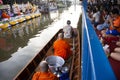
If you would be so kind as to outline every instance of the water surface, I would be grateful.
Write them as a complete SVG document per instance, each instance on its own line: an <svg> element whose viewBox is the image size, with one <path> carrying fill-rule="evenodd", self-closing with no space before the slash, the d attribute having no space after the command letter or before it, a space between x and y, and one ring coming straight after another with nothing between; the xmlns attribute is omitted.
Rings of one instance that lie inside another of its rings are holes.
<svg viewBox="0 0 120 80"><path fill-rule="evenodd" d="M36 18L23 23L19 24L15 26L13 26L13 28L6 31L0 32L0 80L12 80L21 69L37 54L44 46L54 35L57 31L65 26L67 20L71 20L72 24L70 24L74 27L77 27L77 25L81 11L81 6L72 6L69 8L67 8L62 11L62 10L57 11L49 13L48 15L44 15L41 17Z"/></svg>

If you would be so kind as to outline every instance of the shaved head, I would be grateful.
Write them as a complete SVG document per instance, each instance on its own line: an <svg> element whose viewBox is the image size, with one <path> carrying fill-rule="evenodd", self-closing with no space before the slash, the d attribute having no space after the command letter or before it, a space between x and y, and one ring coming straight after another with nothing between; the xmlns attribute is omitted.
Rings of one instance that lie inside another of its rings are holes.
<svg viewBox="0 0 120 80"><path fill-rule="evenodd" d="M47 72L49 68L48 65L49 64L45 61L41 61L40 66L40 71L43 72Z"/></svg>
<svg viewBox="0 0 120 80"><path fill-rule="evenodd" d="M63 33L59 33L58 35L58 39L63 39L64 35L63 37Z"/></svg>

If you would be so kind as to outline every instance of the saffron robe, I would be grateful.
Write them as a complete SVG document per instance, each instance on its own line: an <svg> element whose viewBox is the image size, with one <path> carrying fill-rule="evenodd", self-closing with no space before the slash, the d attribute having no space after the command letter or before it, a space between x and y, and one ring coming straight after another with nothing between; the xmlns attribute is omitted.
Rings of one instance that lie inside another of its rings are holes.
<svg viewBox="0 0 120 80"><path fill-rule="evenodd" d="M58 79L53 73L49 72L36 72L33 76L32 80L58 80Z"/></svg>
<svg viewBox="0 0 120 80"><path fill-rule="evenodd" d="M62 39L59 39L55 41L53 45L54 50L54 54L55 56L59 56L66 60L67 59L68 59L71 54L70 46L69 43Z"/></svg>

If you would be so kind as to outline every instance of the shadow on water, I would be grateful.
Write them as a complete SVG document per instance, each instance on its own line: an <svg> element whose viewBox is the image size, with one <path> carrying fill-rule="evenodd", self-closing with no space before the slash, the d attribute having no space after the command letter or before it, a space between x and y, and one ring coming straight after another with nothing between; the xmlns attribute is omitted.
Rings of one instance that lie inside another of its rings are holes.
<svg viewBox="0 0 120 80"><path fill-rule="evenodd" d="M18 49L18 48L22 48L27 45L28 42L30 38L36 37L34 35L38 33L40 31L44 29L45 27L46 26L52 23L53 20L52 20L48 14L45 15L40 18L41 17L39 17L23 23L17 25L12 27L11 29L4 31L0 33L0 62L6 60L10 58L12 53L16 52Z"/></svg>

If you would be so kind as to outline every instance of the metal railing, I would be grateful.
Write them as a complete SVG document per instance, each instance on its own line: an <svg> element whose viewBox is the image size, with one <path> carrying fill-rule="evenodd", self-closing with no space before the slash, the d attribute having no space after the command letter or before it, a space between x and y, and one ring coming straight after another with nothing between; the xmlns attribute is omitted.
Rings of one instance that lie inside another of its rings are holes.
<svg viewBox="0 0 120 80"><path fill-rule="evenodd" d="M82 52L81 50L82 54L82 59L81 64L82 64L81 68L82 66L82 70L81 77L82 75L82 80L116 80L116 78L114 74L110 64L105 54L101 44L91 23L86 14L86 9L85 4L83 8L82 9L82 13L83 11L82 16L82 50L81 48Z"/></svg>

